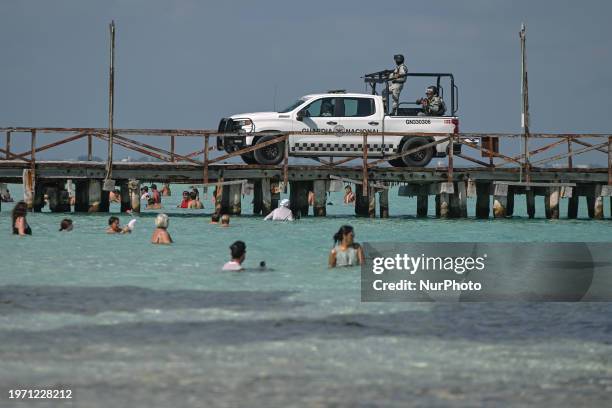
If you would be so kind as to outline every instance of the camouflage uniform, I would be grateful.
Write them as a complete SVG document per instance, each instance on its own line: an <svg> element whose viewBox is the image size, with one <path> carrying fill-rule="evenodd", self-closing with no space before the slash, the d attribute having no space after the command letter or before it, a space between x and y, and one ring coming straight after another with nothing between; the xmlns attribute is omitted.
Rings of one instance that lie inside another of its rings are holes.
<svg viewBox="0 0 612 408"><path fill-rule="evenodd" d="M406 76L396 79L392 79L400 76L405 75L409 72L406 66L403 62L395 68L389 78L391 81L388 88L388 93L386 89L383 92L384 101L386 101L388 94L392 95L391 96L392 102L392 106L391 113L395 113L397 111L399 103L399 97L402 90L403 86L406 81Z"/></svg>
<svg viewBox="0 0 612 408"><path fill-rule="evenodd" d="M444 102L441 97L435 95L426 99L427 103L423 108L423 112L420 113L420 115L425 116L443 116L446 110L446 106Z"/></svg>

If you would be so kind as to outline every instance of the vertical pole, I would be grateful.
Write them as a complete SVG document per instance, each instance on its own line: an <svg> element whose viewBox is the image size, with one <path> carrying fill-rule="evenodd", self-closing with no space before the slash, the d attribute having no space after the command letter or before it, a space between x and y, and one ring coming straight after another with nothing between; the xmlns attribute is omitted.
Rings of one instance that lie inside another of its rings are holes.
<svg viewBox="0 0 612 408"><path fill-rule="evenodd" d="M417 217L422 218L427 217L428 211L428 198L429 194L427 185L419 186L419 191L417 197Z"/></svg>
<svg viewBox="0 0 612 408"><path fill-rule="evenodd" d="M326 216L326 208L327 186L327 180L316 180L313 182L314 202L314 216Z"/></svg>
<svg viewBox="0 0 612 408"><path fill-rule="evenodd" d="M7 160L10 160L11 155L10 151L11 147L11 133L12 132L8 131L6 133L6 155L5 155Z"/></svg>
<svg viewBox="0 0 612 408"><path fill-rule="evenodd" d="M453 180L453 155L454 145L453 147L454 141L452 133L450 136L448 148L448 163L447 178L447 182L452 184Z"/></svg>
<svg viewBox="0 0 612 408"><path fill-rule="evenodd" d="M87 159L88 161L92 161L93 159L93 138L91 134L88 134L87 137L88 148Z"/></svg>
<svg viewBox="0 0 612 408"><path fill-rule="evenodd" d="M389 216L389 201L388 197L389 191L388 189L382 189L379 193L379 203L380 211L379 209L380 217L383 218L388 218Z"/></svg>
<svg viewBox="0 0 612 408"><path fill-rule="evenodd" d="M368 156L367 137L367 133L363 133L363 162L362 167L363 167L362 171L363 177L362 194L365 196L369 195L368 194L368 171L367 160Z"/></svg>
<svg viewBox="0 0 612 408"><path fill-rule="evenodd" d="M608 185L612 185L612 136L609 136L608 139Z"/></svg>
<svg viewBox="0 0 612 408"><path fill-rule="evenodd" d="M477 196L476 205L476 217L482 219L488 219L490 212L490 183L480 183L476 182L476 192Z"/></svg>
<svg viewBox="0 0 612 408"><path fill-rule="evenodd" d="M519 34L521 46L521 64L522 104L522 109L521 120L523 129L524 149L524 164L521 168L521 176L524 167L525 177L526 182L530 183L530 175L529 152L528 147L530 119L529 110L528 85L527 63L526 52L526 29L525 24L522 24L521 30Z"/></svg>
<svg viewBox="0 0 612 408"><path fill-rule="evenodd" d="M572 146L572 142L571 137L567 137L567 141L568 161L568 169L571 170L573 169L573 159L572 152L573 154Z"/></svg>
<svg viewBox="0 0 612 408"><path fill-rule="evenodd" d="M170 151L171 155L170 156L171 162L175 162L175 137L176 136L172 135L170 137Z"/></svg>
<svg viewBox="0 0 612 408"><path fill-rule="evenodd" d="M110 36L110 54L109 77L109 109L108 113L109 125L108 153L106 173L105 181L103 187L110 187L106 185L106 180L112 180L113 149L114 119L114 64L115 42L115 25L113 20L109 26Z"/></svg>
<svg viewBox="0 0 612 408"><path fill-rule="evenodd" d="M32 198L29 203L28 208L31 212L33 209L33 199L35 191L36 175L36 164L35 166L36 158L36 144L37 136L36 129L32 129L31 132L31 167L30 167L32 182L30 185L30 190L27 194Z"/></svg>
<svg viewBox="0 0 612 408"><path fill-rule="evenodd" d="M288 170L289 148L289 136L288 133L285 137L284 146L284 155L283 174L283 178L284 190L285 194L287 192L288 182Z"/></svg>
<svg viewBox="0 0 612 408"><path fill-rule="evenodd" d="M205 185L209 183L208 167L208 163L209 139L210 136L208 134L204 136L204 143L203 170L203 182Z"/></svg>

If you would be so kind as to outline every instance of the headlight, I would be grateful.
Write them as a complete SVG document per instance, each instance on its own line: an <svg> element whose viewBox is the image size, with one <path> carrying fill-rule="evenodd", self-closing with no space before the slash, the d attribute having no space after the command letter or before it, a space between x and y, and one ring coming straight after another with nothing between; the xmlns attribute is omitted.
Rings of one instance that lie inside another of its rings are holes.
<svg viewBox="0 0 612 408"><path fill-rule="evenodd" d="M239 120L234 120L234 122L240 130L242 130L248 133L252 132L253 130L253 122L249 119L237 119Z"/></svg>

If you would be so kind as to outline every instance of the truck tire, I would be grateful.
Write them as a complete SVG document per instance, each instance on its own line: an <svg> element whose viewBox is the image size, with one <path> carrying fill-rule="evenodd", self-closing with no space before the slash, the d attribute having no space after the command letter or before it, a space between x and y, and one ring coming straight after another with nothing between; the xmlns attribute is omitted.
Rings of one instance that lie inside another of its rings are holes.
<svg viewBox="0 0 612 408"><path fill-rule="evenodd" d="M254 154L253 152L249 152L247 153L241 154L241 157L244 163L249 164L255 164L257 163L255 159Z"/></svg>
<svg viewBox="0 0 612 408"><path fill-rule="evenodd" d="M405 167L405 165L402 159L403 158L397 158L388 161L389 164L394 167Z"/></svg>
<svg viewBox="0 0 612 408"><path fill-rule="evenodd" d="M427 166L430 162L433 156L434 152L433 147L431 147L426 149L418 151L412 154L404 156L401 158L405 166L410 167L423 167ZM403 152L425 145L432 142L426 138L422 137L412 137L406 139L401 148L400 151Z"/></svg>
<svg viewBox="0 0 612 408"><path fill-rule="evenodd" d="M284 158L284 142L280 142L258 149L254 151L254 158L258 164L269 165L275 165L280 163ZM257 139L256 145L278 138L276 137L278 136L269 135L263 136L258 140Z"/></svg>

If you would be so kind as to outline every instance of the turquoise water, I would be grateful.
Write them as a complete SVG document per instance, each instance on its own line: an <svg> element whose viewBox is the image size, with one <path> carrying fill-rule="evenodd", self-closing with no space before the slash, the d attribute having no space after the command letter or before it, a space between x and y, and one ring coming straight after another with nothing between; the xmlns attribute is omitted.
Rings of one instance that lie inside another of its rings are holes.
<svg viewBox="0 0 612 408"><path fill-rule="evenodd" d="M293 223L267 223L253 216L233 217L229 229L209 224L210 199L202 212L176 209L182 188L173 185L173 197L164 199L164 210L171 214L169 230L176 243L169 247L149 245L155 213L143 212L132 235L110 236L104 233L108 215L69 215L76 222L73 233L57 232L63 214L32 214L27 217L35 235L22 238L10 236L9 204L3 203L0 221L0 337L0 387L5 388L72 388L75 406L217 407L356 406L527 406L607 406L612 388L612 304L588 304L476 304L360 303L359 269L328 270L326 264L333 233L345 222L355 226L358 241L603 241L612 240L611 221L589 221L583 204L579 221L514 218L510 220L443 220L414 218L415 200L390 194L390 219L355 219L352 208L341 204L341 195L333 193L326 218L305 218ZM264 272L224 273L219 269L229 256L228 246L239 238L247 243L246 267L255 267L263 259L272 270ZM525 214L523 198L517 198L515 214ZM62 406L56 402L36 401L36 406ZM243 213L251 212L248 197L243 200ZM538 216L543 216L543 204L538 201ZM20 196L17 186L11 186L14 195ZM121 215L122 224L130 217Z"/></svg>

